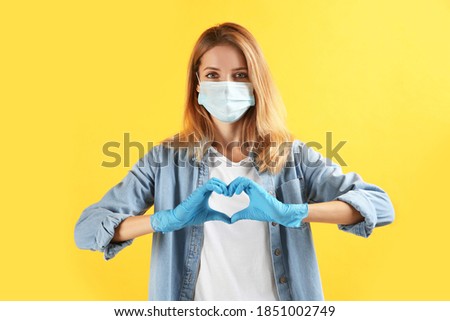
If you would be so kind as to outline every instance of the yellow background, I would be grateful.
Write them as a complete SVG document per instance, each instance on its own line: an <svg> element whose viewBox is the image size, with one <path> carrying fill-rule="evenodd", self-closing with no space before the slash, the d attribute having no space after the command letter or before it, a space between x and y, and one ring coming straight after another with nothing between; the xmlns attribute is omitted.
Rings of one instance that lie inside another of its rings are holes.
<svg viewBox="0 0 450 321"><path fill-rule="evenodd" d="M448 207L450 174L447 165L450 143L450 2L445 0L309 1L1 1L0 22L1 186L1 229L0 300L146 300L150 261L151 236L142 237L107 263L100 252L77 250L73 238L74 225L84 208L97 201L126 175L130 167L105 168L100 164L111 159L102 154L102 145L109 141L123 142L124 133L130 133L131 139L142 143L157 142L178 130L181 126L187 63L194 43L202 31L216 23L232 21L246 26L259 41L288 110L289 128L301 140L325 143L325 132L333 132L333 142L348 141L339 153L347 163L344 172L357 171L366 181L379 185L389 193L396 210L396 220L392 225L377 229L368 240L340 231L336 226L316 223L312 226L326 300L450 300L450 263L448 257L450 214ZM135 148L131 156L132 165L139 157Z"/></svg>

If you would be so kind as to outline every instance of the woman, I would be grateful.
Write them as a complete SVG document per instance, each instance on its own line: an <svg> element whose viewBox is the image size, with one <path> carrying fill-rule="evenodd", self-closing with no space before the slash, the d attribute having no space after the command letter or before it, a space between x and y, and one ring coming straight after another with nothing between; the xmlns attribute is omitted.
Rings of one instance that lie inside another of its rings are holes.
<svg viewBox="0 0 450 321"><path fill-rule="evenodd" d="M103 251L106 260L110 259L139 236L153 233L149 296L150 300L324 300L310 226L310 222L338 223L339 229L367 238L375 227L392 223L394 216L393 207L386 193L379 187L366 183L355 173L342 174L341 168L291 136L285 125L285 109L274 85L262 53L253 36L242 26L232 23L225 23L206 30L197 41L189 63L187 96L184 117L185 123L183 131L153 148L133 167L122 181L108 191L102 199L84 210L75 228L75 241L80 248ZM143 215L154 204L154 215Z"/></svg>

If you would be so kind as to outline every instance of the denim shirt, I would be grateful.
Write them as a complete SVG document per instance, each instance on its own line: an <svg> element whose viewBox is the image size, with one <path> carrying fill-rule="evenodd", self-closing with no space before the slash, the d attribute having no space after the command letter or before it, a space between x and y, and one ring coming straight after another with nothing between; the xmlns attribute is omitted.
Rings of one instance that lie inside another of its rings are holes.
<svg viewBox="0 0 450 321"><path fill-rule="evenodd" d="M129 216L144 214L153 204L155 212L174 208L197 188L208 180L210 163L211 146L200 162L188 156L187 149L173 149L158 144L136 163L119 183L113 187L97 202L84 209L75 227L75 240L78 248L102 251L106 260L113 258L119 251L131 244L133 240L116 243L111 242L116 227ZM352 172L344 174L339 166L298 140L294 140L291 144L287 163L279 173L273 175L267 171L259 174L264 188L279 200L287 204L298 203L315 203L336 200L344 201L354 207L365 218L360 223L347 225L337 224L339 229L366 238L371 234L374 228L391 223L394 218L394 209L388 196L381 188L363 181L359 175ZM203 225L185 227L177 231L166 233L153 233L149 289L149 300L193 300L195 287L199 269L203 238ZM314 247L310 223L304 221L299 228L288 228L272 222L267 224L270 237L270 247L272 266L278 294L280 300L324 300L317 260ZM252 153L252 164L258 169Z"/></svg>

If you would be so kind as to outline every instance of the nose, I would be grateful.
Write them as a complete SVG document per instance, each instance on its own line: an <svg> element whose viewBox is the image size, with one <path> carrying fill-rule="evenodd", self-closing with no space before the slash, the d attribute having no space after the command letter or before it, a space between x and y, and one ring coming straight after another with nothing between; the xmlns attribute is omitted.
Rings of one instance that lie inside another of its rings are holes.
<svg viewBox="0 0 450 321"><path fill-rule="evenodd" d="M233 74L231 73L229 74L227 74L225 78L225 81L233 81Z"/></svg>

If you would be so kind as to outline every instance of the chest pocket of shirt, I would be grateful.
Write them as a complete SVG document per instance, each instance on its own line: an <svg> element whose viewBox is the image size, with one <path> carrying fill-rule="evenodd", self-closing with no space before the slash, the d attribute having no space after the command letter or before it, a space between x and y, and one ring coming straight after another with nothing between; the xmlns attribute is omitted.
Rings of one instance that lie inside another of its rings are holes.
<svg viewBox="0 0 450 321"><path fill-rule="evenodd" d="M304 203L305 198L303 185L303 178L294 178L283 183L276 188L276 196L278 200L286 204L300 204ZM302 222L301 226L298 228L302 229L307 227L309 223Z"/></svg>

